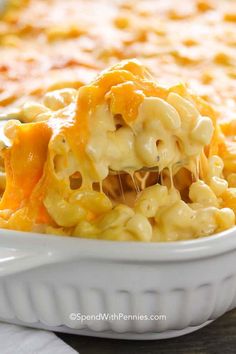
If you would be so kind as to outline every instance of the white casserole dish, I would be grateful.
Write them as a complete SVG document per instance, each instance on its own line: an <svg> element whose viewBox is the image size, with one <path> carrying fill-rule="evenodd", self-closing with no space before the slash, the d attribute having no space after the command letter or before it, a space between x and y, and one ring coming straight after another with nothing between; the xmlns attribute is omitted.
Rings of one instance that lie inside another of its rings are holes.
<svg viewBox="0 0 236 354"><path fill-rule="evenodd" d="M159 339L177 336L191 332L207 324L236 306L236 228L212 236L196 240L167 243L150 243L116 242L43 235L5 230L0 230L0 321L19 323L29 326L86 335L130 339ZM156 321L134 320L80 321L70 319L70 313L89 315L102 313L138 315L161 314L166 316L166 320Z"/></svg>

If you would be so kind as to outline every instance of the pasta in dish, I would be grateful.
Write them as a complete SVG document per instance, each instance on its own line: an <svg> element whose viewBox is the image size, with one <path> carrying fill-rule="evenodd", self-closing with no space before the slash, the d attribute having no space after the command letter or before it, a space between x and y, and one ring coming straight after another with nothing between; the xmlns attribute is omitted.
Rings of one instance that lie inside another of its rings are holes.
<svg viewBox="0 0 236 354"><path fill-rule="evenodd" d="M0 226L4 228L95 238L120 240L159 241L170 241L206 236L232 227L235 223L235 216L232 202L227 206L227 199L234 198L223 173L224 163L216 153L221 137L213 109L205 102L191 93L181 84L167 88L156 84L142 65L136 60L128 60L120 63L103 72L93 81L77 90L73 89L57 90L46 94L42 104L37 103L24 106L19 114L20 120L9 120L3 128L7 141L2 142L2 155L5 162L6 176L6 187L0 205Z"/></svg>
<svg viewBox="0 0 236 354"><path fill-rule="evenodd" d="M236 126L235 122L236 62L236 5L230 0L190 0L182 7L182 0L114 0L68 0L10 0L0 19L0 119L7 120L1 139L0 174L0 228L100 239L149 241L171 241L195 238L214 234L235 225L236 202Z"/></svg>

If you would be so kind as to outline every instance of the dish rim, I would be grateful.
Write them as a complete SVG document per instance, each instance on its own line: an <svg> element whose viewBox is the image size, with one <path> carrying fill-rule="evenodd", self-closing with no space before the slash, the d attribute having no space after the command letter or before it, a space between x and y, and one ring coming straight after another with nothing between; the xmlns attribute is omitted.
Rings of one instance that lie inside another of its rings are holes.
<svg viewBox="0 0 236 354"><path fill-rule="evenodd" d="M156 262L186 261L212 257L231 252L236 251L236 226L232 228L214 235L191 240L168 242L152 242L148 243L135 241L116 241L97 239L90 239L75 237L42 234L4 229L0 229L0 249L3 247L17 250L18 249L32 252L35 251L35 245L37 250L42 252L46 255L61 254L61 258L92 258L104 260L122 260Z"/></svg>

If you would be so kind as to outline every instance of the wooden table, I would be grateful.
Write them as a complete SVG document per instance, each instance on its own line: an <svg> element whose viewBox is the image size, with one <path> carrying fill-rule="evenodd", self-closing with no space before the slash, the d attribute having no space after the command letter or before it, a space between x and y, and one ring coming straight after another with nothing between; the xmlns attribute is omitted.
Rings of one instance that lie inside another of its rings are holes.
<svg viewBox="0 0 236 354"><path fill-rule="evenodd" d="M236 310L233 310L211 324L196 332L181 337L157 341L133 341L93 338L94 337L79 336L67 334L57 334L59 337L81 354L236 354Z"/></svg>

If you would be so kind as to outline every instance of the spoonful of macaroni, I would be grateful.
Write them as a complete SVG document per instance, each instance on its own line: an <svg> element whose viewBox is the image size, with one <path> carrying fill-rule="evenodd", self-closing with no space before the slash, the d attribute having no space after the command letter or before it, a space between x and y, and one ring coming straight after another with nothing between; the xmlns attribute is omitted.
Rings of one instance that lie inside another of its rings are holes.
<svg viewBox="0 0 236 354"><path fill-rule="evenodd" d="M0 227L79 236L126 240L138 239L143 241L199 237L230 227L234 224L234 212L229 208L221 208L223 197L219 198L228 188L227 182L222 178L223 165L219 157L212 156L209 148L214 134L214 116L207 116L211 111L201 99L191 93L181 84L168 88L163 87L154 82L147 73L145 68L136 60L128 60L120 63L101 73L94 81L78 89L65 89L48 92L41 103L28 103L14 113L15 120L9 120L4 127L4 132L9 144L3 142L1 148L6 170L6 188L0 203ZM185 222L178 223L184 216Z"/></svg>

